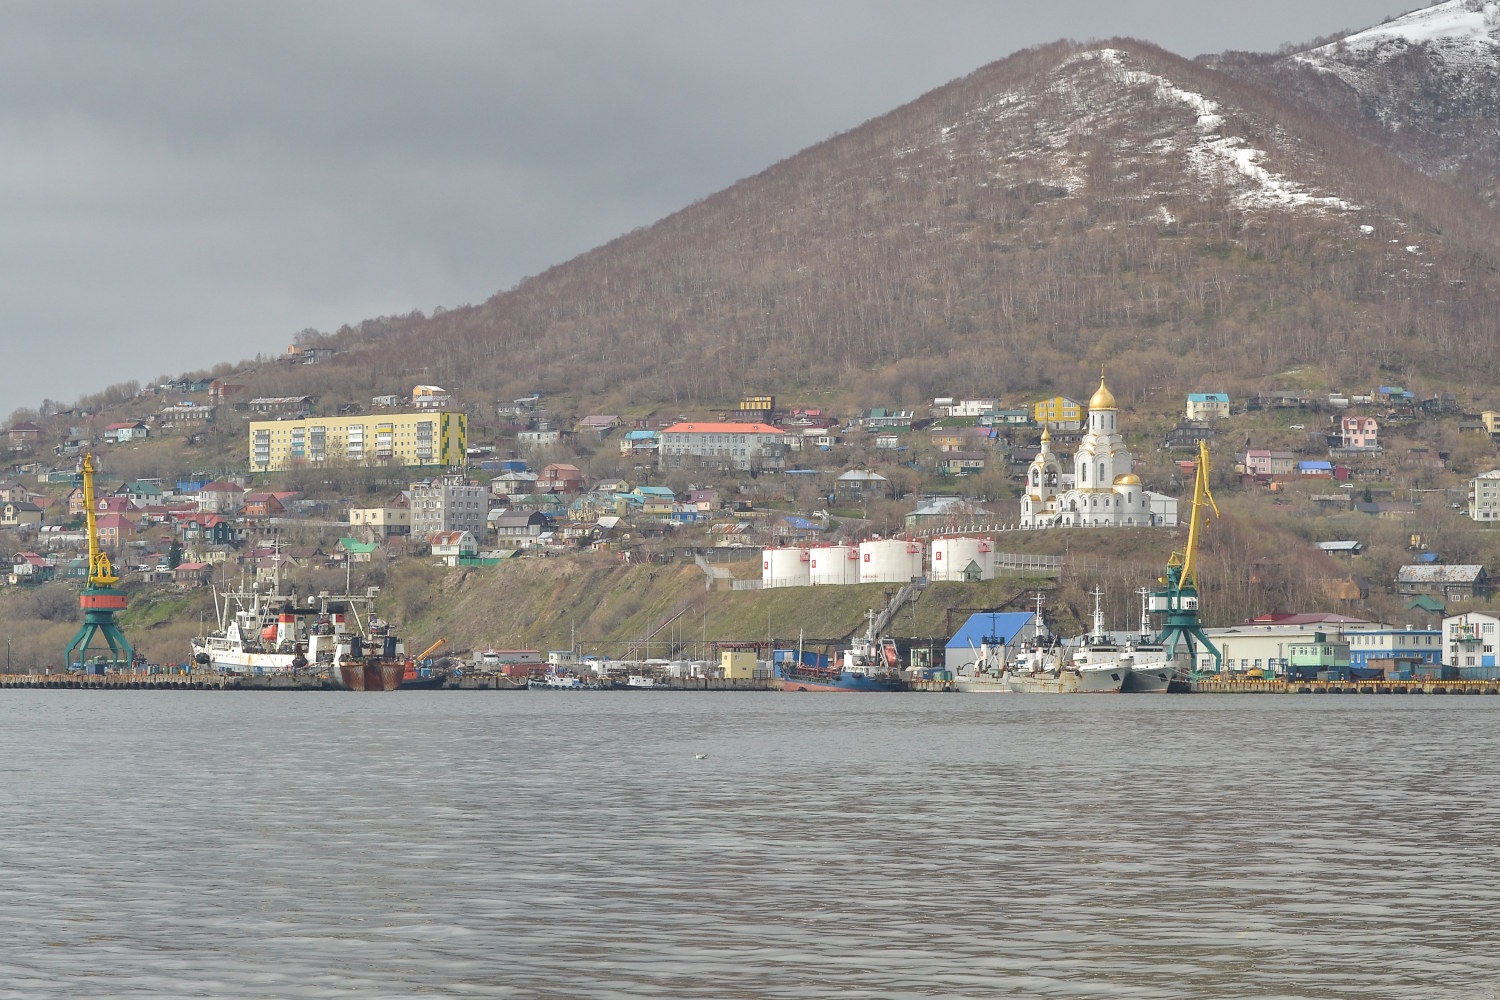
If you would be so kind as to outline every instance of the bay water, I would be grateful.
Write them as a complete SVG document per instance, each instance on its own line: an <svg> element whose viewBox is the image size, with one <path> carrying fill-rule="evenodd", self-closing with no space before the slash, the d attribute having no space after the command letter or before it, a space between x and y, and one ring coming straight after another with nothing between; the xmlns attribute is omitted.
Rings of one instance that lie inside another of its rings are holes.
<svg viewBox="0 0 1500 1000"><path fill-rule="evenodd" d="M399 692L390 694L11 690L0 693L0 998L79 997L645 997L1488 998L1500 997L1500 698L1417 696L1057 696L610 692Z"/></svg>

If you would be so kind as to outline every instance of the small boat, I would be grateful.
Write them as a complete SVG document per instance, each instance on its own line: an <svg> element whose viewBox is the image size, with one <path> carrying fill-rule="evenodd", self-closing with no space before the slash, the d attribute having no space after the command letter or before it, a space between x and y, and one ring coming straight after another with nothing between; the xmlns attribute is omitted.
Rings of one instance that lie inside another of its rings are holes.
<svg viewBox="0 0 1500 1000"><path fill-rule="evenodd" d="M527 690L602 690L601 685L595 682L584 680L576 675L559 671L550 671L541 677L531 677L527 683Z"/></svg>

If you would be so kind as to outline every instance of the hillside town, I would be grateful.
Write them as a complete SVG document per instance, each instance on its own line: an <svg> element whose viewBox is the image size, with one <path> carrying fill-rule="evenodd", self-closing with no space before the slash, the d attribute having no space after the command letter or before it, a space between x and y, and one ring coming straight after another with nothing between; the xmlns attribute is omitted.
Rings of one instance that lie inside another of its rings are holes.
<svg viewBox="0 0 1500 1000"><path fill-rule="evenodd" d="M232 379L187 379L142 390L126 419L62 413L49 426L19 420L6 429L11 474L0 486L0 522L11 588L85 579L88 569L79 458L93 452L102 471L95 512L98 538L129 585L189 590L309 571L345 572L365 563L412 559L452 569L600 551L623 561L697 558L709 550L762 567L758 577L719 572L736 589L933 580L982 580L1046 562L1007 556L1005 540L1016 532L1178 527L1180 498L1169 490L1190 479L1200 441L1217 453L1216 476L1229 488L1272 505L1302 504L1321 514L1400 520L1425 505L1478 526L1500 517L1500 467L1460 477L1447 451L1426 445L1435 426L1452 427L1487 453L1500 426L1498 411L1461 412L1451 393L1422 398L1393 385L1353 394L1277 391L1237 400L1222 392L1188 392L1175 422L1153 441L1118 404L1105 375L1087 402L1060 394L1033 400L937 397L921 408L868 406L845 414L748 395L736 407L698 418L663 419L603 413L562 414L538 394L494 404L492 438L471 439L471 418L440 385L324 407L311 395L246 398ZM1435 626L1458 604L1490 598L1490 576L1484 564L1446 561L1413 534L1408 560L1387 580L1361 573L1365 543L1352 531L1315 540L1316 547L1345 568L1327 581L1333 608L1355 613L1372 592L1390 594ZM189 443L231 423L243 427L243 466L227 473L108 480L113 453L165 438ZM329 496L317 472L362 470L364 495ZM1255 421L1269 440L1239 430ZM321 360L292 349L297 364Z"/></svg>

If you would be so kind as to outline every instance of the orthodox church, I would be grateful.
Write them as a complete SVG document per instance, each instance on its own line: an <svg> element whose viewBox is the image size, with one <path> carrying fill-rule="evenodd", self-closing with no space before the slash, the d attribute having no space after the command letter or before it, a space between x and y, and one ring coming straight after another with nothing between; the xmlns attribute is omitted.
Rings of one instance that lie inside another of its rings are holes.
<svg viewBox="0 0 1500 1000"><path fill-rule="evenodd" d="M1175 525L1176 521L1176 499L1148 492L1132 469L1132 458L1118 429L1116 400L1106 385L1102 371L1099 387L1088 403L1087 427L1072 461L1072 476L1064 475L1061 457L1052 451L1051 433L1044 428L1039 452L1029 466L1025 491L1021 504L1021 526L1029 529L1063 526L1102 527Z"/></svg>

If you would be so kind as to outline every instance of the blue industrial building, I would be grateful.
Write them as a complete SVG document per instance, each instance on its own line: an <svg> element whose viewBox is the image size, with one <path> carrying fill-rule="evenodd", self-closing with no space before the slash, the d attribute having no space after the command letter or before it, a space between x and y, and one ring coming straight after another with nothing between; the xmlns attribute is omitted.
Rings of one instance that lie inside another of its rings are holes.
<svg viewBox="0 0 1500 1000"><path fill-rule="evenodd" d="M1019 646L1033 636L1032 625L1035 618L1035 612L973 613L964 624L944 645L945 667L955 672L961 665L974 661L980 646L991 635L1005 648L1005 659L1012 659Z"/></svg>

